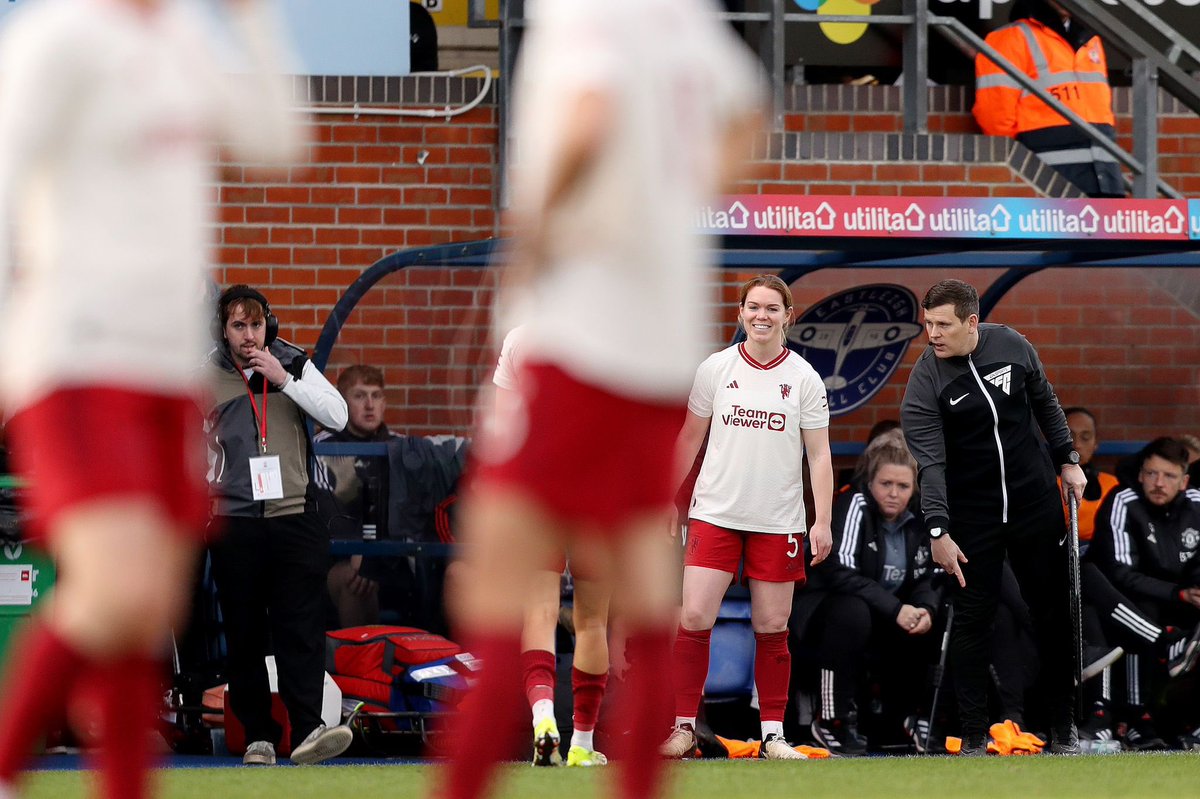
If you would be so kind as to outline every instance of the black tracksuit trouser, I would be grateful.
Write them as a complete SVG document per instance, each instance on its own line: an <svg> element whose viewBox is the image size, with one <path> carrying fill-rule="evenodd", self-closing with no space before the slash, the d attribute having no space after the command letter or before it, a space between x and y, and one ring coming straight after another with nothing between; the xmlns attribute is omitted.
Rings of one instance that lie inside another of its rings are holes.
<svg viewBox="0 0 1200 799"><path fill-rule="evenodd" d="M1001 587L1004 560L1006 553L1029 611L1040 662L1041 695L1045 698L1051 723L1057 727L1073 719L1074 703L1070 590L1064 519L1060 502L1045 502L1037 511L1011 515L1008 523L985 525L952 523L952 536L969 561L961 565L967 587L953 591L955 614L951 636L950 655L963 735L967 737L984 736L988 728L987 705L992 636Z"/></svg>
<svg viewBox="0 0 1200 799"><path fill-rule="evenodd" d="M215 517L212 528L225 531L210 548L227 643L231 708L245 728L248 742L264 740L277 745L282 731L271 715L271 695L264 657L274 653L280 696L288 712L293 750L321 721L325 657L324 602L329 553L329 536L317 522L314 514L302 513L272 518Z"/></svg>

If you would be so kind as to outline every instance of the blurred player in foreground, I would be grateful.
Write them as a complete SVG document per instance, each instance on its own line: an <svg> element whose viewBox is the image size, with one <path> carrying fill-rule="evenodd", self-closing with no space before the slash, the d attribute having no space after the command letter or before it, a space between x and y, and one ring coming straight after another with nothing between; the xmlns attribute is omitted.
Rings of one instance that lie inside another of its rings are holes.
<svg viewBox="0 0 1200 799"><path fill-rule="evenodd" d="M3 687L4 711L0 727L0 796L8 797L35 741L84 695L97 713L100 742L98 794L116 799L138 799L146 795L150 740L169 626L182 618L207 512L201 420L193 401L199 364L210 342L202 288L208 275L216 143L230 143L238 157L277 164L295 154L303 136L289 109L290 87L278 78L281 51L266 4L257 0L225 1L231 37L245 59L237 79L222 74L206 28L212 23L187 4L168 0L44 0L19 7L7 18L0 43L0 286L5 331L0 376L12 450L19 472L30 479L26 509L59 565L60 583L14 652Z"/></svg>
<svg viewBox="0 0 1200 799"><path fill-rule="evenodd" d="M533 5L518 78L513 219L518 232L506 289L523 295L526 314L500 311L497 330L526 324L516 406L484 422L477 440L478 465L466 517L470 579L454 602L465 643L484 661L482 677L457 722L449 766L438 787L447 799L466 799L483 795L506 742L518 740L526 715L520 695L520 634L529 578L569 541L573 558L612 588L614 610L628 627L627 655L633 669L617 717L630 727L617 751L619 794L627 798L657 795L661 766L654 746L669 727L672 700L665 674L679 583L666 520L672 499L672 455L695 368L707 353L705 323L711 318L703 240L694 230L695 212L738 178L761 117L759 73L730 31L713 18L714 5L698 0L554 0Z"/></svg>

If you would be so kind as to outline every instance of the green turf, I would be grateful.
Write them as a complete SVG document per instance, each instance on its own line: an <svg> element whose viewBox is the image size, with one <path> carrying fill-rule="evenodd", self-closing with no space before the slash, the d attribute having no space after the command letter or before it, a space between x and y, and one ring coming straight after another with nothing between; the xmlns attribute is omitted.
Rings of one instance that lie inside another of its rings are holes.
<svg viewBox="0 0 1200 799"><path fill-rule="evenodd" d="M1200 795L1200 754L1173 753L1066 758L1046 756L960 760L949 758L877 758L781 763L746 761L709 761L681 764L673 769L670 795L690 799L784 799L789 797L855 799L862 797L950 797L989 799L1043 797L1102 797L1179 799ZM161 799L399 799L424 796L430 768L417 766L316 767L310 768L238 769L179 769L160 772ZM589 799L607 795L607 780L601 770L533 769L523 765L507 768L496 799ZM75 772L40 772L29 777L28 799L72 799L85 796L86 775Z"/></svg>

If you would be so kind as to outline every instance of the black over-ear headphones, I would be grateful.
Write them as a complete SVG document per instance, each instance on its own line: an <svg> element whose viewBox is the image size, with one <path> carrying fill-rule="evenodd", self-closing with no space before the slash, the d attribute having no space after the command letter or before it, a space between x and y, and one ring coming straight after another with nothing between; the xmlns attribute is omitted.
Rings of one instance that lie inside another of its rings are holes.
<svg viewBox="0 0 1200 799"><path fill-rule="evenodd" d="M213 322L212 332L214 340L219 343L224 342L224 322L223 317L225 310L233 303L239 300L251 299L256 301L262 305L264 312L265 332L264 349L278 338L279 324L278 319L272 312L268 301L263 294L247 285L243 284L237 284L226 289L219 297Z"/></svg>

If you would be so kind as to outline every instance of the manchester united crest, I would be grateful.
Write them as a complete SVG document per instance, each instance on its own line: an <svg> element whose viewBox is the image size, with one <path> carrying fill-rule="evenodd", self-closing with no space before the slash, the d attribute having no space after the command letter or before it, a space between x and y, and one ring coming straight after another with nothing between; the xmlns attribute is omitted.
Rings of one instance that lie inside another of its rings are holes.
<svg viewBox="0 0 1200 799"><path fill-rule="evenodd" d="M789 384L780 384L781 397L785 400L790 396L792 386Z"/></svg>

